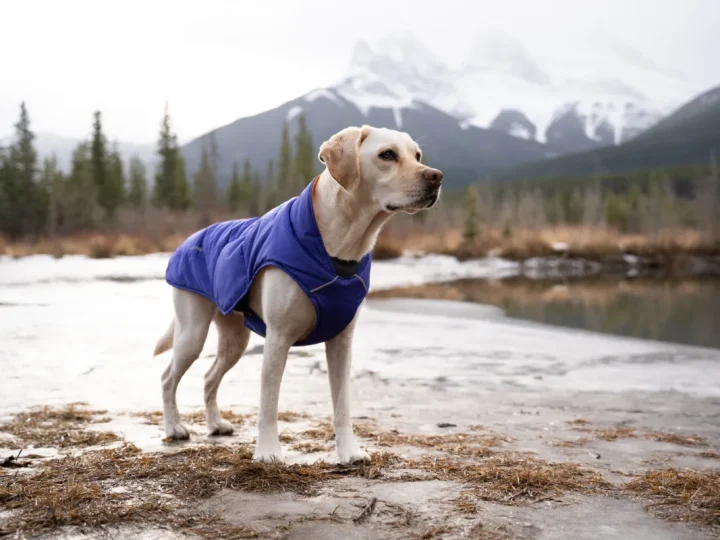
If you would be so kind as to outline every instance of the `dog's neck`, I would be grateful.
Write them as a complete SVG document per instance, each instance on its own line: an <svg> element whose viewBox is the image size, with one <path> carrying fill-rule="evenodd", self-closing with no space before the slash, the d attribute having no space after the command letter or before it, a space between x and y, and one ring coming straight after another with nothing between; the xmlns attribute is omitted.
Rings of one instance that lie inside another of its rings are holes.
<svg viewBox="0 0 720 540"><path fill-rule="evenodd" d="M315 218L326 250L331 257L347 261L359 261L372 250L382 226L392 215L380 209L368 198L351 194L342 188L326 169L317 180L312 195Z"/></svg>

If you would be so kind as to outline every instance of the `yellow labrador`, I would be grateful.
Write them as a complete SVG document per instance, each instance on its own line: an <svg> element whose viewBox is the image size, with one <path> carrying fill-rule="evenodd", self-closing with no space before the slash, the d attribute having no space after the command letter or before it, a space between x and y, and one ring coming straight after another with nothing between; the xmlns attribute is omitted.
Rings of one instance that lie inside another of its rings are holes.
<svg viewBox="0 0 720 540"><path fill-rule="evenodd" d="M395 212L413 213L433 206L441 194L442 172L422 164L422 153L416 142L407 133L364 126L345 128L322 144L318 156L326 167L317 180L312 193L312 205L322 242L328 255L347 261L359 261L372 250L381 228ZM233 433L233 425L220 417L217 401L217 391L224 374L238 362L248 343L250 330L244 325L244 316L238 312L223 316L213 302L197 294L174 287L173 294L175 317L166 333L156 344L155 355L174 348L172 361L161 377L166 436L181 439L188 438L188 429L181 424L176 401L176 390L181 378L202 351L211 321L215 321L219 338L217 358L205 376L205 398L208 429L211 434L224 435ZM254 456L257 461L279 461L283 459L277 424L279 390L289 349L315 327L316 312L309 298L291 277L278 268L270 266L262 269L251 283L248 307L264 321L266 327L257 440ZM351 422L349 380L351 348L357 313L351 323L338 335L325 343L331 394L334 412L333 420L338 458L341 464L370 459L356 442Z"/></svg>

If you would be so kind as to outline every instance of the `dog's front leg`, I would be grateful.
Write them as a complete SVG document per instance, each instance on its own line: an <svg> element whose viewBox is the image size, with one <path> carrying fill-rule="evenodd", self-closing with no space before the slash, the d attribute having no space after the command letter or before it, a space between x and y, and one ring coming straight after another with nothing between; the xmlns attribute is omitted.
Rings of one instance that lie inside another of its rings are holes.
<svg viewBox="0 0 720 540"><path fill-rule="evenodd" d="M329 380L334 411L333 418L333 423L336 439L336 445L338 457L341 464L348 464L360 461L369 461L370 457L367 452L361 449L353 432L350 408L350 372L352 356L352 340L354 331L355 319L343 332L326 343L326 351Z"/></svg>
<svg viewBox="0 0 720 540"><path fill-rule="evenodd" d="M290 339L278 332L268 329L265 343L261 379L261 392L260 407L258 419L258 434L254 456L254 460L264 462L283 461L282 450L279 438L277 421L279 393L282 378L286 363L289 350L292 343Z"/></svg>

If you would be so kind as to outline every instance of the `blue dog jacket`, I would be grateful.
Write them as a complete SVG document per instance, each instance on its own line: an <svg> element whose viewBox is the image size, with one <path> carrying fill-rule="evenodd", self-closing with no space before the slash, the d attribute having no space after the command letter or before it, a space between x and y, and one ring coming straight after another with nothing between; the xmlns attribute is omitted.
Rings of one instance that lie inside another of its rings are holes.
<svg viewBox="0 0 720 540"><path fill-rule="evenodd" d="M249 308L247 295L254 278L263 267L274 266L283 270L294 280L310 299L316 311L316 325L310 335L294 345L311 345L327 341L339 334L353 319L370 286L371 255L367 254L359 263L348 263L331 258L326 251L313 213L312 192L317 178L297 196L276 207L260 217L220 222L198 231L186 239L171 256L166 272L166 281L172 286L199 294L215 303L222 314L226 315L234 310L245 313L245 326L264 338L266 331L265 323Z"/></svg>

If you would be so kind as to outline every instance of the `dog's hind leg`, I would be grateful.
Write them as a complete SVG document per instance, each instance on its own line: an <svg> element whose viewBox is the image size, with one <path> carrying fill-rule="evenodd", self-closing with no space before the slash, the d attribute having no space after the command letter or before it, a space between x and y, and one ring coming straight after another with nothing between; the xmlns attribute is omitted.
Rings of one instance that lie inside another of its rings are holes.
<svg viewBox="0 0 720 540"><path fill-rule="evenodd" d="M176 439L189 439L189 431L181 423L176 401L176 391L181 379L188 369L201 353L206 339L210 323L216 310L213 303L200 295L177 289L173 289L173 297L175 312L175 319L172 360L162 375L162 391L164 410L164 421L166 436Z"/></svg>
<svg viewBox="0 0 720 540"><path fill-rule="evenodd" d="M214 319L218 333L218 346L216 359L205 376L204 394L206 409L207 426L210 435L231 435L234 430L230 422L221 418L217 402L217 395L218 389L224 375L238 362L245 350L249 341L250 331L244 324L244 318L242 314L230 314L225 316L218 312Z"/></svg>

